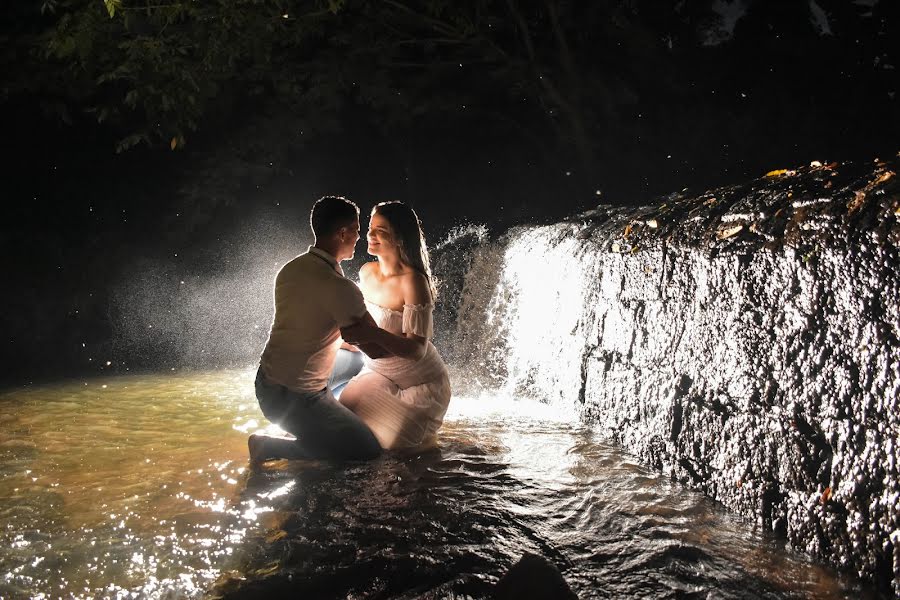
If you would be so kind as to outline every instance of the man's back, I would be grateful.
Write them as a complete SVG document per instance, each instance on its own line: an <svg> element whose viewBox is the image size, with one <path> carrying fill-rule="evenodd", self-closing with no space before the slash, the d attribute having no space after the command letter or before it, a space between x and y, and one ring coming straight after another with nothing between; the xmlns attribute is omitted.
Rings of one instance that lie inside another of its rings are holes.
<svg viewBox="0 0 900 600"><path fill-rule="evenodd" d="M336 261L330 255L312 247L309 252L301 255L286 264L277 275L275 283L275 317L261 361L262 370L269 381L299 392L319 391L324 388L331 372L340 342L339 328L359 320L366 310L362 295L357 286L338 272Z"/></svg>

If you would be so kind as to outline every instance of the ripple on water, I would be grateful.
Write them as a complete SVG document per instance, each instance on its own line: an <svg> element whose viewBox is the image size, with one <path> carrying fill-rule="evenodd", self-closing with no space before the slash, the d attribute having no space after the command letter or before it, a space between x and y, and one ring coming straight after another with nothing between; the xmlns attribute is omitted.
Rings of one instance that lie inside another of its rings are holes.
<svg viewBox="0 0 900 600"><path fill-rule="evenodd" d="M388 455L370 463L340 465L317 461L275 461L248 471L245 437L265 422L253 397L251 370L125 377L29 388L0 395L0 566L0 597L26 597L40 594L85 597L116 596L130 591L145 597L198 596L215 584L218 593L235 598L283 592L314 597L486 597L505 569L528 550L555 562L580 597L840 598L848 594L873 596L869 591L791 553L722 512L716 505L646 470L556 408L489 397L453 399L437 449L413 456Z"/></svg>

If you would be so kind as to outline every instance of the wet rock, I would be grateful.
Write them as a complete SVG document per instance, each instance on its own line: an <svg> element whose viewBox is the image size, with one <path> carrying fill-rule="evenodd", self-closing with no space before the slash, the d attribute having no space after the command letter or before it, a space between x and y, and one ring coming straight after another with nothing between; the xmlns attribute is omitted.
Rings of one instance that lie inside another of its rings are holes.
<svg viewBox="0 0 900 600"><path fill-rule="evenodd" d="M533 600L577 600L577 595L572 591L556 566L544 557L530 553L525 553L498 582L493 597L497 600L517 600L525 598Z"/></svg>
<svg viewBox="0 0 900 600"><path fill-rule="evenodd" d="M821 164L774 171L756 181L697 194L675 193L653 206L630 208L601 206L559 224L518 228L477 248L465 277L456 326L440 334L472 378L507 384L509 392L580 407L582 417L652 466L718 500L786 538L793 546L900 592L900 232L900 160L893 158L868 164Z"/></svg>

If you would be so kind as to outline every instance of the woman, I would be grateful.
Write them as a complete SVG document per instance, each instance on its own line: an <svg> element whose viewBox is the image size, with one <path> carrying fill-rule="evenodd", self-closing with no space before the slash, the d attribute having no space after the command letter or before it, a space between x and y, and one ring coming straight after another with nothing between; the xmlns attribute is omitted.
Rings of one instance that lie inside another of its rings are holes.
<svg viewBox="0 0 900 600"><path fill-rule="evenodd" d="M384 349L384 358L365 358L366 367L343 390L339 400L362 419L385 449L417 448L432 444L450 400L451 390L447 368L430 339L433 334L432 312L434 307L435 289L430 270L428 254L418 217L412 209L401 202L381 202L372 211L367 235L368 253L378 260L365 264L360 271L360 286L369 310L379 327L356 330L348 341L357 344L374 344Z"/></svg>

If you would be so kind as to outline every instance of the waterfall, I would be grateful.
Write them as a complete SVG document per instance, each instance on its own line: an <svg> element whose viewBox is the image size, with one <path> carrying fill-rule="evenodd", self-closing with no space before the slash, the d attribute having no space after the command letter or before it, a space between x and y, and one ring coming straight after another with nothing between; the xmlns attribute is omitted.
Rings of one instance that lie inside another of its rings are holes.
<svg viewBox="0 0 900 600"><path fill-rule="evenodd" d="M611 439L672 478L699 489L810 554L873 579L900 594L900 264L900 194L896 159L867 165L820 165L774 172L754 182L695 195L673 194L658 205L635 208L602 207L557 224L516 228L499 237L470 244L456 260L466 266L464 276L455 283L459 302L455 322L446 333L450 359L467 384L498 388L513 395L534 397L559 407L571 407Z"/></svg>
<svg viewBox="0 0 900 600"><path fill-rule="evenodd" d="M457 342L465 351L468 380L496 386L513 395L527 395L558 406L571 406L578 400L585 343L592 325L593 313L585 310L585 299L599 274L597 261L591 261L591 249L581 241L565 234L568 226L550 226L542 228L519 228L512 231L503 242L482 248L467 275L462 305L459 312L460 330L457 334Z"/></svg>

